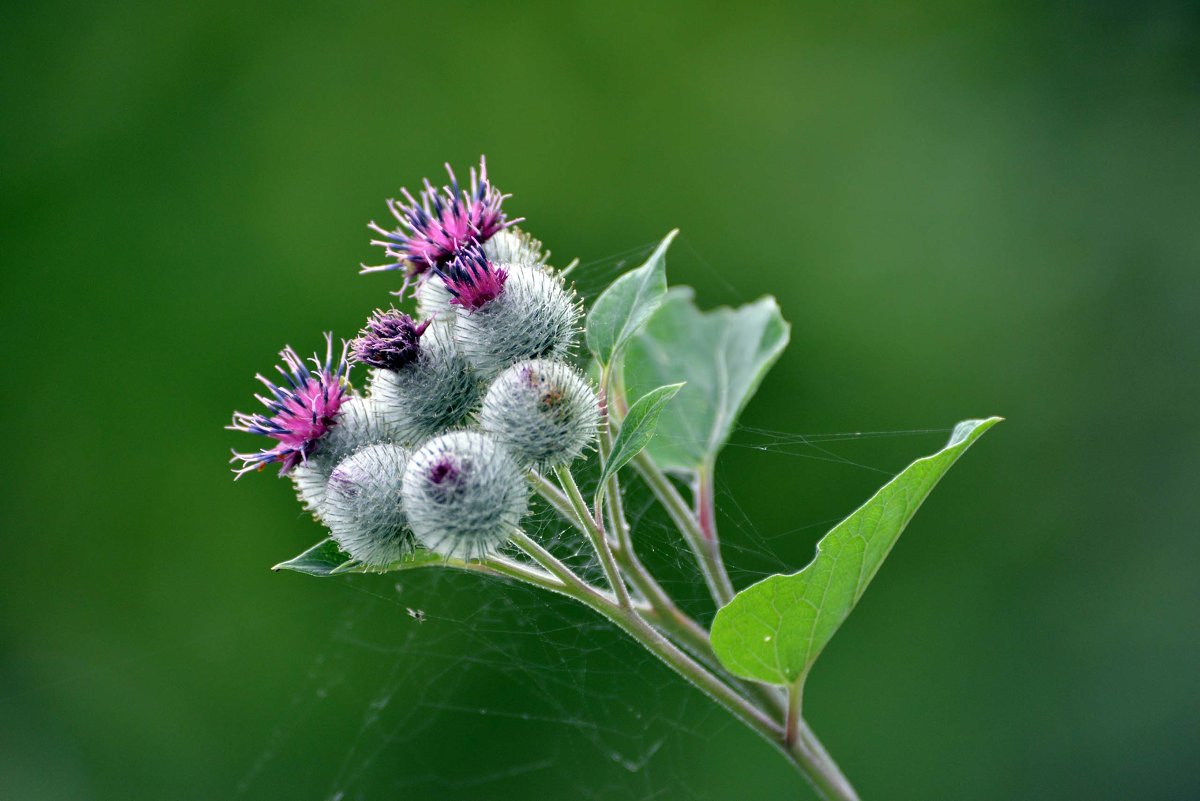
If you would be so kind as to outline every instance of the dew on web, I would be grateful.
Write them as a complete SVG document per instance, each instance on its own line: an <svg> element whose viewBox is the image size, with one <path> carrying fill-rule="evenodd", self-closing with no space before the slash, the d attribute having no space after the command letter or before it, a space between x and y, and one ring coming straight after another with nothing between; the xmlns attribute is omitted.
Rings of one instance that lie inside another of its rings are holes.
<svg viewBox="0 0 1200 801"><path fill-rule="evenodd" d="M314 632L312 651L298 655L289 700L234 791L236 799L262 798L286 773L291 786L300 770L309 797L341 801L382 798L486 798L521 793L587 799L702 799L714 797L693 765L698 753L718 753L718 744L755 736L599 616L569 599L509 581L447 570L423 569L384 575L355 575L311 581L311 589L340 610L334 631ZM707 624L714 610L688 550L645 486L633 479L625 485L625 507L642 558L681 606ZM950 429L801 434L740 426L728 446L772 459L803 459L862 472L880 484L904 465L881 466L855 449L861 443L912 437L944 438ZM766 531L736 499L718 473L716 501L723 524L723 544L732 569L739 570L744 556L771 562L773 571L799 569L778 554L778 544L805 535L811 542L840 519L811 516L786 530ZM535 499L525 530L590 582L603 585L603 573L587 542ZM569 276L588 301L623 272L642 263L657 244L652 242L606 258L579 264ZM790 770L762 743L756 769ZM595 475L584 468L579 478L586 495L595 488Z"/></svg>

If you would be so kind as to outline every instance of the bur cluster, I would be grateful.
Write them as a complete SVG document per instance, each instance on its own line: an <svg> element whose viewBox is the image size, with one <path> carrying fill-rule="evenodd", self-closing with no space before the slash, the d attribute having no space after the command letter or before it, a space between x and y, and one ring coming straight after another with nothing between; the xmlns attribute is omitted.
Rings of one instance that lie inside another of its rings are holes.
<svg viewBox="0 0 1200 801"><path fill-rule="evenodd" d="M524 218L508 219L501 205L509 196L493 187L483 159L462 188L447 164L449 183L437 188L426 179L416 196L405 189L387 205L396 222L392 228L370 223L387 262L361 272L398 271L403 278L396 302L416 301L411 313L393 307L374 310L356 337L343 342L339 357L327 333L325 354L305 363L290 346L281 351L280 381L258 376L268 392L257 397L266 410L252 414L236 413L229 428L271 439L270 447L233 455L237 477L277 462L280 475L290 476L303 507L326 526L337 545L357 563L382 569L424 549L447 559L480 559L503 547L526 514L528 488L525 472L566 465L581 456L595 440L601 407L592 383L571 365L580 330L582 306L537 239L514 226ZM365 374L358 389L350 376L356 367Z"/></svg>

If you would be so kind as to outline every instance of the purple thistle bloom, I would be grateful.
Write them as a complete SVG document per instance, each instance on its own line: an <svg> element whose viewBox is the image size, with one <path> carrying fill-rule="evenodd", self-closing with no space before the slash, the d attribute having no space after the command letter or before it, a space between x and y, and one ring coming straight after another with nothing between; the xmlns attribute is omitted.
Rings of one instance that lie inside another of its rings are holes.
<svg viewBox="0 0 1200 801"><path fill-rule="evenodd" d="M372 240L371 245L383 247L387 256L396 262L377 266L363 266L361 273L401 269L406 269L405 288L412 279L419 279L430 271L449 263L463 246L472 242L483 243L500 231L524 219L506 220L500 204L510 195L503 194L491 184L487 176L485 159L481 156L479 171L470 169L470 190L461 190L450 165L445 164L451 183L439 191L426 179L418 200L402 187L403 201L392 199L388 201L389 209L399 224L389 231L372 221L368 226L383 238Z"/></svg>
<svg viewBox="0 0 1200 801"><path fill-rule="evenodd" d="M450 303L459 305L470 311L477 310L496 298L502 293L507 279L507 270L490 262L477 244L466 247L443 269L437 270L451 296Z"/></svg>
<svg viewBox="0 0 1200 801"><path fill-rule="evenodd" d="M242 467L234 470L238 477L254 469L262 469L267 463L280 462L280 475L288 474L297 464L305 462L318 442L336 423L336 417L341 404L349 397L347 346L345 342L338 363L333 363L332 334L326 333L327 351L323 364L317 353L311 358L315 370L310 370L290 346L284 348L280 354L284 364L275 367L285 380L287 386L278 386L260 374L255 377L269 389L269 397L255 396L268 410L268 414L235 412L229 429L266 436L278 441L276 447L251 453L233 452L233 462L242 461Z"/></svg>
<svg viewBox="0 0 1200 801"><path fill-rule="evenodd" d="M351 359L370 366L396 371L417 360L420 352L420 339L430 322L416 323L410 316L395 309L385 310L376 310L360 333L359 337L351 342Z"/></svg>

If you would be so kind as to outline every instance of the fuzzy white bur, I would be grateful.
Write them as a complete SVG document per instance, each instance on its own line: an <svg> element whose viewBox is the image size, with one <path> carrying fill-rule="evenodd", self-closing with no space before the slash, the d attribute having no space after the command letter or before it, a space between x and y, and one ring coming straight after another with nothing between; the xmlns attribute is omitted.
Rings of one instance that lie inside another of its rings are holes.
<svg viewBox="0 0 1200 801"><path fill-rule="evenodd" d="M599 420L599 403L587 379L560 360L571 354L583 313L579 300L546 261L541 243L527 233L509 229L489 239L484 252L509 273L502 294L480 309L468 310L450 302L452 297L439 275L429 275L416 292L418 315L427 322L417 360L397 370L371 369L367 394L346 401L336 424L307 461L291 472L304 507L328 527L339 546L354 559L376 567L392 563L418 545L449 558L480 558L500 548L526 513L528 492L523 470L529 467L546 468L572 462L593 442ZM488 378L492 387L484 402Z"/></svg>
<svg viewBox="0 0 1200 801"><path fill-rule="evenodd" d="M516 228L508 228L494 235L483 244L483 252L489 260L496 263L532 265L546 265L550 257L550 253L543 250L542 242L528 233Z"/></svg>
<svg viewBox="0 0 1200 801"><path fill-rule="evenodd" d="M330 475L323 504L323 517L339 547L353 558L368 565L383 566L394 562L413 549L413 540L406 524L406 516L401 500L401 486L409 455L403 447L392 444L373 444L361 448L340 462Z"/></svg>
<svg viewBox="0 0 1200 801"><path fill-rule="evenodd" d="M431 326L423 338L423 347L417 360L397 371L382 369L371 370L370 396L376 403L394 441L407 446L414 446L430 437L462 425L478 407L482 394L482 388L470 364L445 341L441 342Z"/></svg>
<svg viewBox="0 0 1200 801"><path fill-rule="evenodd" d="M600 404L596 394L585 377L566 363L540 359L516 363L500 374L488 390L480 415L481 427L509 450L521 465L541 470L570 464L594 441L600 419Z"/></svg>
<svg viewBox="0 0 1200 801"><path fill-rule="evenodd" d="M574 345L582 313L581 305L573 290L568 290L558 275L535 265L523 264L500 264L507 272L507 279L500 295L479 309L454 308L453 336L457 347L481 376L492 377L518 361L540 358L561 360L569 355Z"/></svg>
<svg viewBox="0 0 1200 801"><path fill-rule="evenodd" d="M403 478L402 499L411 529L420 545L444 557L474 559L493 552L509 539L512 530L518 526L527 509L528 488L520 468L504 447L487 435L471 431L457 431L434 438L414 453L410 459Z"/></svg>
<svg viewBox="0 0 1200 801"><path fill-rule="evenodd" d="M453 296L447 288L441 277L435 274L429 274L416 290L417 312L420 319L432 321L435 325L444 318L452 320L451 314L453 307L450 302Z"/></svg>
<svg viewBox="0 0 1200 801"><path fill-rule="evenodd" d="M366 445L391 442L396 439L396 432L388 423L379 405L373 398L354 395L341 405L335 423L312 454L303 463L296 466L291 473L294 486L304 508L319 520L324 520L323 507L328 479L334 468L343 459Z"/></svg>

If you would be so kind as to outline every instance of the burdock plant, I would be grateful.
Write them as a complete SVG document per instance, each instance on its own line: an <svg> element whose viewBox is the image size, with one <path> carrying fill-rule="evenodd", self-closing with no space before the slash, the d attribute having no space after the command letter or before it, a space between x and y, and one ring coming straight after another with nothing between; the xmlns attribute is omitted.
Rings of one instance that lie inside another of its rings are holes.
<svg viewBox="0 0 1200 801"><path fill-rule="evenodd" d="M715 463L741 412L787 343L790 329L770 296L738 308L698 309L687 287L667 288L664 257L675 233L668 234L644 264L620 276L593 301L584 326L588 364L577 364L583 305L537 240L508 220L483 162L463 189L448 168L450 184L388 202L396 227L371 226L389 262L363 271L398 270L404 276L398 297L415 296L418 320L399 310L376 311L337 360L329 334L325 356L307 366L290 347L282 351L281 384L262 377L266 413L234 414L233 429L270 438L271 448L234 455L237 476L273 463L294 480L303 504L330 529L331 537L275 567L319 576L443 567L514 580L570 597L601 614L779 750L825 799L855 799L856 792L802 718L802 692L810 668L858 600L922 502L954 462L1000 418L959 422L944 448L911 464L820 540L815 558L798 572L771 576L737 591L725 567L714 512ZM680 544L690 552L718 610L709 629L683 611L638 557L639 539L624 513L622 483L633 476L646 485L678 530ZM547 541L522 529L532 491L593 551L603 581L589 581L554 555ZM350 385L351 360L368 370L365 394ZM580 468L599 478L587 497L574 477Z"/></svg>

